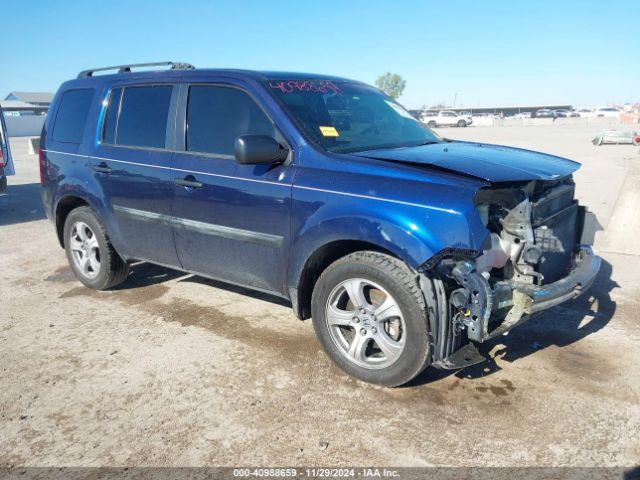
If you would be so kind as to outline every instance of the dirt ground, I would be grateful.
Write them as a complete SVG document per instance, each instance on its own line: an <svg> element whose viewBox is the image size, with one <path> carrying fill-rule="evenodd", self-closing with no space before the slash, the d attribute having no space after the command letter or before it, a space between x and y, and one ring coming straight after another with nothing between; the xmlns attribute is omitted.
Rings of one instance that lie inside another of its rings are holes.
<svg viewBox="0 0 640 480"><path fill-rule="evenodd" d="M567 156L584 164L576 175L578 197L592 208L603 227L595 243L605 262L591 294L554 309L481 348L490 361L457 373L428 370L409 386L395 389L380 388L356 381L335 368L323 353L309 323L296 320L288 306L278 299L147 264L136 265L129 280L117 290L106 292L88 290L75 280L40 205L36 157L27 155L25 140L13 141L18 175L10 178L9 194L0 203L0 466L148 466L255 465L524 466L634 466L640 462L640 350L638 324L640 309L640 258L629 238L638 238L637 203L631 202L640 192L638 149L630 146L592 146L590 142L598 127L555 126L541 127L475 128L441 130L445 136L520 146Z"/></svg>

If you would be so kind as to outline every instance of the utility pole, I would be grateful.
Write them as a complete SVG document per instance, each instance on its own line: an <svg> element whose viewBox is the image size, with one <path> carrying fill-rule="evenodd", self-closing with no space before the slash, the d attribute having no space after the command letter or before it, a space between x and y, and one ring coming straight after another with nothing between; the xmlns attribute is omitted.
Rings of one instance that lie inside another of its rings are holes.
<svg viewBox="0 0 640 480"><path fill-rule="evenodd" d="M458 97L458 92L457 91L454 95L453 102L453 107L454 109L456 105L457 95Z"/></svg>

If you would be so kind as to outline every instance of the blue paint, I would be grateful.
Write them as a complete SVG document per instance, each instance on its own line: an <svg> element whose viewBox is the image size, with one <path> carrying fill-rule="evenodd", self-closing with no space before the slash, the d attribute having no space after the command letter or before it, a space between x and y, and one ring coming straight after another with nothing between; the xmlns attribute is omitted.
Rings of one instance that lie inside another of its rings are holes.
<svg viewBox="0 0 640 480"><path fill-rule="evenodd" d="M288 297L291 290L296 288L309 258L324 245L345 240L366 242L392 253L415 269L444 248L480 249L488 234L475 209L472 198L479 188L497 182L548 179L568 175L580 166L575 162L526 150L461 142L445 142L422 146L332 154L320 148L302 132L265 85L266 78L344 80L301 74L267 74L236 70L195 70L120 74L74 80L64 83L53 101L43 134L43 199L48 217L54 220L57 204L68 195L82 198L99 213L117 251L127 259L142 259ZM289 161L272 165L239 165L232 158L185 152L185 117L188 84L219 84L239 88L249 94L276 125L279 141L292 150ZM130 148L99 143L105 100L112 87L142 84L171 84L173 88L165 149ZM96 91L81 144L54 143L49 133L63 92L73 88L92 88ZM201 189L176 185L174 180L194 178L203 185ZM261 242L251 238L251 231L277 241ZM103 166L110 168L112 173L101 173L92 168ZM178 221L191 222L192 228L181 228ZM232 234L215 235L220 228ZM213 225L211 229L198 229L198 225ZM114 206L124 207L116 214Z"/></svg>

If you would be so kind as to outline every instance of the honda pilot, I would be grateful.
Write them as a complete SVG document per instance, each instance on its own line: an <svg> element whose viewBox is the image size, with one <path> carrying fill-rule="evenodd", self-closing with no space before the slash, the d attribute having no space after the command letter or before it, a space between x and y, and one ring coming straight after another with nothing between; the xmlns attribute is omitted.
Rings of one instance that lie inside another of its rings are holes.
<svg viewBox="0 0 640 480"><path fill-rule="evenodd" d="M329 357L349 375L380 385L397 386L412 380L427 366L455 370L484 360L474 345L504 333L539 312L576 297L591 286L601 262L582 238L585 209L575 201L572 175L580 164L566 159L522 149L443 139L410 115L400 104L380 91L361 82L321 75L195 68L187 64L166 62L88 70L61 86L52 103L42 135L40 157L43 203L75 275L88 288L109 290L127 279L131 262L144 261L265 292L289 300L298 319L312 318L316 336Z"/></svg>

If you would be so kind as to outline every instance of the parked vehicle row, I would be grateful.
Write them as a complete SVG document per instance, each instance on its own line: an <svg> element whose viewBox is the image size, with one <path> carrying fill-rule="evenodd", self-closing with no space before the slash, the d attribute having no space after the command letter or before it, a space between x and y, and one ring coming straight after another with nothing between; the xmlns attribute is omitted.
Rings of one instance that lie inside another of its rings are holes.
<svg viewBox="0 0 640 480"><path fill-rule="evenodd" d="M580 115L576 112L572 110L560 109L554 111L557 117L560 118L579 117Z"/></svg>
<svg viewBox="0 0 640 480"><path fill-rule="evenodd" d="M594 109L579 109L578 112L581 117L588 118L600 118L604 117L613 118L619 118L622 112L620 109L613 107L598 107Z"/></svg>
<svg viewBox="0 0 640 480"><path fill-rule="evenodd" d="M472 113L468 111L460 112L448 110L428 110L421 113L420 120L429 127L450 126L470 126L473 122L473 118L491 118L495 119L508 118L517 118L521 119L532 118L596 118L600 117L620 118L621 110L614 107L598 107L593 109L581 108L575 110L561 109L540 109L515 113Z"/></svg>
<svg viewBox="0 0 640 480"><path fill-rule="evenodd" d="M620 109L613 107L598 107L594 109L581 108L576 110L557 109L559 110L539 109L531 114L531 118L565 118L570 117L593 118L604 117L615 118L619 118L621 113Z"/></svg>

